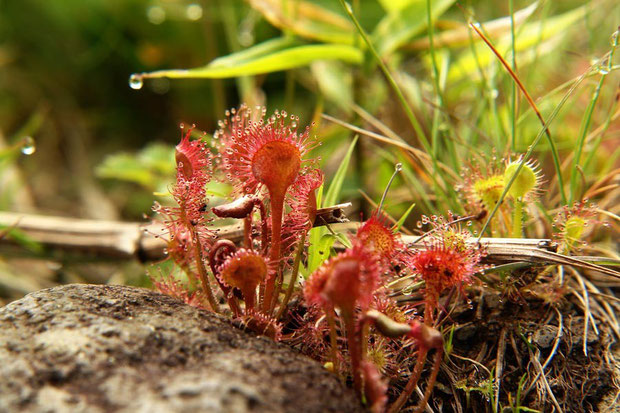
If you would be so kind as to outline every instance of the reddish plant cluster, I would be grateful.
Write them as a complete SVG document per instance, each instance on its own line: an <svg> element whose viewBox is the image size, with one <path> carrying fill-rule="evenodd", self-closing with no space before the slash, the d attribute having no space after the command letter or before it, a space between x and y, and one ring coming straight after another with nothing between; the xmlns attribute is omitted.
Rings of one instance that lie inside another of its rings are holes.
<svg viewBox="0 0 620 413"><path fill-rule="evenodd" d="M323 172L313 167L314 161L303 158L315 143L309 137L309 128L299 134L297 125L298 119L283 112L266 119L264 107L256 110L243 106L227 113L228 118L220 123L221 128L214 136L219 140L219 154L212 155L203 141L190 139L190 129L176 148L177 179L171 190L176 206L170 207L156 205L154 210L162 215L168 231L168 254L187 275L190 288L200 286L198 297L202 297L201 305L217 312L230 311L233 317L244 321L245 325L263 332L263 326L279 326L274 316L278 307L285 308L290 294L281 299L285 270L293 262L294 246L305 241L305 235L312 225L316 211L315 191L323 182ZM207 208L206 186L215 176L232 183L237 198L227 204ZM216 217L240 219L244 226L243 246L239 247L230 240L219 238L211 223ZM176 284L159 282L158 287L189 302L191 296L169 287ZM222 299L228 303L228 310L219 308Z"/></svg>
<svg viewBox="0 0 620 413"><path fill-rule="evenodd" d="M283 339L321 361L344 380L350 377L354 387L375 412L385 411L390 397L394 400L388 411L397 411L404 406L416 386L429 351L436 350L436 361L418 409L423 409L433 387L443 349L443 336L434 326L439 297L446 289L461 289L479 269L481 253L464 242L465 233L447 224L436 225L425 249L409 250L379 209L349 239L350 247L327 259L305 282L302 289L295 289L299 268L303 260L307 233L312 228L317 209L315 191L323 184L323 174L307 156L314 143L309 137L309 128L299 134L296 117L278 111L268 119L264 108L254 110L244 107L229 112L214 136L218 141L218 154L212 154L201 140L190 140L190 129L176 148L177 179L171 190L176 206L155 205L154 210L163 216L168 235L168 255L187 276L188 286L170 277L155 281L155 286L162 292L178 297L191 304L231 316L239 325L276 339ZM425 317L415 317L411 307L400 305L392 297L390 285L405 274L425 283ZM215 176L232 184L235 200L209 208L206 187ZM219 235L214 224L217 218L241 220L243 227L243 239L236 243ZM411 367L410 360L415 353L417 361L406 383L401 379L402 372ZM398 395L389 388L398 382L405 387ZM295 305L290 305L292 297L299 297Z"/></svg>
<svg viewBox="0 0 620 413"><path fill-rule="evenodd" d="M435 220L433 233L425 248L418 250L408 250L380 212L375 212L359 228L356 234L350 239L351 247L326 261L306 282L304 292L306 302L322 309L330 331L331 341L331 363L337 371L343 349L337 345L343 335L347 346L346 351L355 389L365 396L374 411L384 411L388 399L386 394L387 388L379 371L401 373L402 367L395 368L390 366L402 365L402 355L411 347L402 342L413 339L417 346L417 362L405 387L389 410L397 411L404 406L415 388L428 352L433 349L437 351L436 360L427 391L418 409L423 409L428 398L437 374L443 350L443 339L441 333L433 327L439 296L444 290L454 287L460 289L469 282L473 274L480 270L481 251L469 246L464 240L470 237L468 232L455 229L443 220ZM397 268L403 268L425 283L425 314L422 320L410 316L407 308L400 306L390 297L388 283L393 278ZM394 382L398 377L390 377Z"/></svg>

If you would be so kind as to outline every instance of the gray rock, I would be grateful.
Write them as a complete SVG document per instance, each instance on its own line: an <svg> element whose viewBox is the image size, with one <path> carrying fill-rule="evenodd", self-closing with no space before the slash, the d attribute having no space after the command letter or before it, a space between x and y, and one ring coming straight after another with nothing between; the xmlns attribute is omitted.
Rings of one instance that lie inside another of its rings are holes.
<svg viewBox="0 0 620 413"><path fill-rule="evenodd" d="M354 412L363 410L353 393L317 363L281 344L240 331L218 316L186 305L174 299L150 290L119 286L69 285L35 292L0 309L0 412L260 412Z"/></svg>

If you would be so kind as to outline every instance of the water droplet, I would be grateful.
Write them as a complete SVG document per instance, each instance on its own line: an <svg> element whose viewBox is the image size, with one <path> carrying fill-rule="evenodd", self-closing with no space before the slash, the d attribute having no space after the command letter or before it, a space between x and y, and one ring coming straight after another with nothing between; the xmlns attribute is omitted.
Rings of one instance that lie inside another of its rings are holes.
<svg viewBox="0 0 620 413"><path fill-rule="evenodd" d="M490 95L492 99L497 99L498 95L499 97L499 91L497 89L493 89L490 91Z"/></svg>
<svg viewBox="0 0 620 413"><path fill-rule="evenodd" d="M129 81L129 85L132 89L137 90L141 89L143 86L143 76L140 74L135 73L130 76Z"/></svg>
<svg viewBox="0 0 620 413"><path fill-rule="evenodd" d="M400 172L402 169L402 163L398 162L400 163L396 163L395 167L395 171Z"/></svg>
<svg viewBox="0 0 620 413"><path fill-rule="evenodd" d="M604 66L600 66L599 68L599 72L601 75L605 75L609 74L609 70L608 67Z"/></svg>
<svg viewBox="0 0 620 413"><path fill-rule="evenodd" d="M152 6L148 8L146 12L147 18L152 24L154 24L158 25L162 23L166 20L166 13L164 9L160 6Z"/></svg>
<svg viewBox="0 0 620 413"><path fill-rule="evenodd" d="M194 21L200 20L203 14L203 7L197 4L193 3L189 5L188 5L185 11L185 13L188 19Z"/></svg>
<svg viewBox="0 0 620 413"><path fill-rule="evenodd" d="M349 2L345 2L345 7L348 13L353 14L353 10L352 7Z"/></svg>
<svg viewBox="0 0 620 413"><path fill-rule="evenodd" d="M36 147L35 142L33 138L29 136L27 136L23 139L22 143L21 152L25 155L31 155L36 151Z"/></svg>

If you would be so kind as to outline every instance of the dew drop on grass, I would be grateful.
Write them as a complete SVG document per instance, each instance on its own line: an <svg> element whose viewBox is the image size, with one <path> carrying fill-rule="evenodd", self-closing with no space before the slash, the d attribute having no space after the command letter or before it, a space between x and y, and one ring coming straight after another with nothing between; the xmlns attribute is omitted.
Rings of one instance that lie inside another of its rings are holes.
<svg viewBox="0 0 620 413"><path fill-rule="evenodd" d="M36 147L35 142L33 138L29 136L26 136L23 140L21 148L21 152L25 155L31 155L36 152Z"/></svg>
<svg viewBox="0 0 620 413"><path fill-rule="evenodd" d="M142 75L135 73L130 76L129 81L129 85L132 89L137 90L141 89L143 86L143 79Z"/></svg>
<svg viewBox="0 0 620 413"><path fill-rule="evenodd" d="M152 6L148 8L146 12L147 18L149 22L153 24L158 25L162 23L166 20L166 11L160 6Z"/></svg>
<svg viewBox="0 0 620 413"><path fill-rule="evenodd" d="M203 15L203 7L198 4L193 3L188 5L185 11L186 16L189 20L196 21L201 19Z"/></svg>
<svg viewBox="0 0 620 413"><path fill-rule="evenodd" d="M605 66L601 66L599 69L599 73L602 75L606 75L609 74L609 69Z"/></svg>

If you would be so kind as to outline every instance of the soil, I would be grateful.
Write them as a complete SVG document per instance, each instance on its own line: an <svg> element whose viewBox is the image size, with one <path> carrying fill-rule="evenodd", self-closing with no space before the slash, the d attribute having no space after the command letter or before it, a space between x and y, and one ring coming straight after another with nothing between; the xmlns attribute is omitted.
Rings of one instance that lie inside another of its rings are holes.
<svg viewBox="0 0 620 413"><path fill-rule="evenodd" d="M318 363L281 344L241 331L216 315L188 306L177 300L149 290L120 286L70 285L35 292L0 309L0 412L9 412L254 412L357 412L363 410L354 394Z"/></svg>
<svg viewBox="0 0 620 413"><path fill-rule="evenodd" d="M440 412L487 412L500 411L515 412L519 406L544 412L558 411L553 396L563 412L616 411L609 401L602 403L604 397L614 396L618 390L614 382L615 375L612 352L618 349L609 326L597 319L598 335L593 331L591 322L586 337L588 354L584 354L584 317L579 307L569 300L555 308L537 299L502 300L498 294L488 292L470 305L460 306L450 317L448 321L455 324L451 356L444 361L435 390L432 404ZM548 389L538 372L547 359L551 359L544 368ZM559 334L560 316L563 330Z"/></svg>

